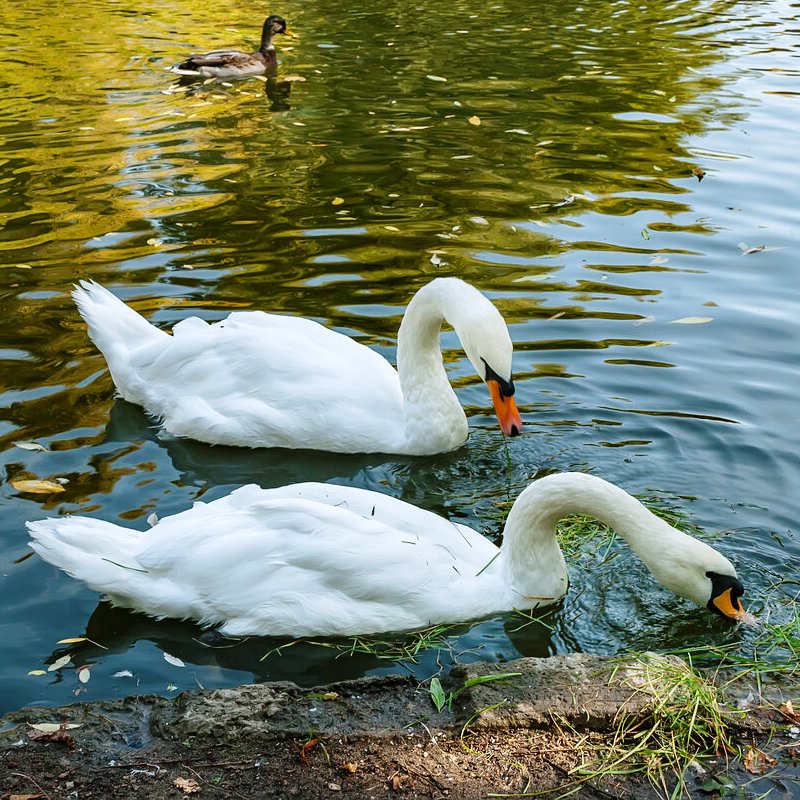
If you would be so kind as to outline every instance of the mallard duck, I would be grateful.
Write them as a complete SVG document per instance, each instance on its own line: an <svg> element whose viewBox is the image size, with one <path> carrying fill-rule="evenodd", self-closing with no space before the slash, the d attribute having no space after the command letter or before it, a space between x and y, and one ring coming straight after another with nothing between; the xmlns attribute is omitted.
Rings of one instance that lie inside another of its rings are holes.
<svg viewBox="0 0 800 800"><path fill-rule="evenodd" d="M383 494L363 489L318 483L303 483L265 490L250 484L210 503L196 502L190 509L158 521L149 531L141 532L86 517L60 517L27 523L33 549L45 560L109 597L112 603L162 618L192 619L230 635L311 636L355 635L417 629L433 625L464 622L516 609L531 609L557 602L568 591L568 573L556 536L556 522L570 513L593 515L614 528L640 557L657 580L672 591L723 616L742 621L752 621L739 600L744 590L731 563L712 547L670 526L622 489L596 476L563 472L536 480L519 495L507 519L500 548L472 529ZM631 586L631 591L647 596L649 587Z"/></svg>
<svg viewBox="0 0 800 800"><path fill-rule="evenodd" d="M233 313L213 325L193 316L176 324L171 335L155 327L96 282L83 281L72 293L92 339L105 356L118 393L160 419L168 432L210 443L250 447L284 447L355 453L374 452L426 455L449 451L463 444L468 434L467 419L444 370L438 339L443 319L455 328L470 362L488 387L503 433L515 437L523 426L513 395L511 340L503 318L493 304L472 286L456 278L437 278L421 288L409 303L398 332L397 371L378 353L346 336L307 319L254 311Z"/></svg>
<svg viewBox="0 0 800 800"><path fill-rule="evenodd" d="M214 78L231 78L262 74L270 70L276 63L276 57L272 39L275 34L285 34L287 27L285 20L281 16L273 15L266 19L263 26L260 47L256 52L250 53L234 50L219 50L200 55L192 56L178 65L171 67L170 71L180 75Z"/></svg>

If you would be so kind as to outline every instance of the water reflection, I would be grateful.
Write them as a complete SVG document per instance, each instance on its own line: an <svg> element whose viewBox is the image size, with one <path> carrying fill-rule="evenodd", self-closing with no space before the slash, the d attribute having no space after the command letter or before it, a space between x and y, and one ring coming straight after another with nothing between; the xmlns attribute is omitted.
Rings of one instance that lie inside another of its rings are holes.
<svg viewBox="0 0 800 800"><path fill-rule="evenodd" d="M340 481L391 493L497 536L496 503L514 496L538 473L568 469L592 470L636 493L659 488L709 531L728 530L723 546L755 595L796 563L799 550L796 520L797 393L796 188L799 182L790 102L797 91L798 9L780 2L661 0L647 4L525 3L513 0L477 10L463 0L409 12L403 3L288 5L280 9L301 38L282 45L275 81L198 86L177 94L163 67L178 61L197 41L247 41L254 24L251 9L192 9L146 0L131 11L106 0L53 0L46 15L34 4L4 4L0 48L7 91L0 95L0 357L0 461L3 498L0 555L8 566L26 550L24 519L78 512L141 524L154 509L162 516L251 480L265 486L300 480ZM444 335L446 367L470 419L471 440L456 452L422 460L215 448L164 436L141 411L113 398L113 385L68 296L73 282L88 276L108 286L164 329L192 313L216 320L235 309L254 308L315 318L392 357L401 310L418 287L440 274L457 275L486 291L509 322L515 349L517 395L527 433L504 448L488 418L486 400L450 333ZM627 558L610 569L573 568L573 588L546 635L499 617L460 633L456 649L496 658L584 649L593 652L735 641L736 634L658 592ZM59 639L74 634L95 606L97 596L33 558L2 571L5 658L0 706L73 699L25 676ZM100 633L126 653L82 655L141 676L143 690L160 692L172 677L149 642L201 665L213 659L190 626L98 610ZM303 646L271 667L321 683L352 668ZM209 686L260 674L260 650L246 643L228 675L206 674ZM64 494L38 497L16 493L7 482L17 476L68 479ZM88 689L99 695L128 691L96 670ZM435 652L417 669L426 678L437 669ZM28 439L46 446L42 452L13 447ZM710 318L703 324L674 324L687 316ZM356 669L382 668L366 659Z"/></svg>

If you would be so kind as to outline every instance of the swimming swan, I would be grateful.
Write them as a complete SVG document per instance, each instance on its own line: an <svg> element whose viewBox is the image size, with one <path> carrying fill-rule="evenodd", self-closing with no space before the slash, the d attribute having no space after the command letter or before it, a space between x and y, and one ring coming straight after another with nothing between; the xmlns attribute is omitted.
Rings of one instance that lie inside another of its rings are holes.
<svg viewBox="0 0 800 800"><path fill-rule="evenodd" d="M504 320L493 304L472 286L456 278L437 278L421 288L410 300L398 332L397 371L377 352L308 319L254 311L235 312L213 325L193 316L176 324L171 335L155 327L96 282L84 281L72 293L92 338L105 357L119 394L160 419L168 432L213 444L253 447L304 448L348 453L371 452L426 455L449 451L463 444L468 434L467 419L444 371L438 337L443 319L454 327L472 365L488 386L502 430L511 437L519 433L523 424L515 403L511 369L512 345Z"/></svg>
<svg viewBox="0 0 800 800"><path fill-rule="evenodd" d="M554 531L558 519L575 512L591 515L612 526L638 554L658 581L676 593L725 616L744 621L749 617L738 600L744 591L729 560L708 545L670 526L621 489L600 478L580 473L562 473L540 478L522 492L510 510L500 549L475 531L404 502L373 491L320 483L302 483L266 490L250 484L209 503L197 502L187 511L162 519L144 533L86 517L62 517L27 523L33 549L47 561L108 596L112 603L160 617L192 619L231 635L314 636L352 635L417 629L436 624L464 622L515 609L529 609L557 602L568 589L567 569Z"/></svg>

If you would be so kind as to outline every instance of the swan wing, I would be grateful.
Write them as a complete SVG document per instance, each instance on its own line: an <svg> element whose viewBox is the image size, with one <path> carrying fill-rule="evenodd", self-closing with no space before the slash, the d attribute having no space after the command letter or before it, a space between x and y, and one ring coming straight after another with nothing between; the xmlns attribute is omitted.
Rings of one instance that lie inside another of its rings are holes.
<svg viewBox="0 0 800 800"><path fill-rule="evenodd" d="M124 602L158 616L193 617L206 624L220 624L228 634L292 635L337 635L417 628L438 622L472 618L484 612L485 597L474 592L474 575L497 551L491 543L468 529L399 501L387 504L377 502L383 495L359 490L374 497L371 507L366 496L331 495L323 501L306 496L283 497L254 487L244 487L231 495L209 504L197 503L192 509L159 522L137 554L137 561L147 573L151 597L127 598ZM480 607L477 613L463 597L472 594ZM344 498L356 511L330 501ZM303 495L303 485L291 494Z"/></svg>
<svg viewBox="0 0 800 800"><path fill-rule="evenodd" d="M371 451L401 447L405 431L402 396L396 371L380 354L309 319L254 312L235 312L221 322L208 324L196 317L177 323L170 340L144 343L141 348L130 352L128 367L147 383L144 407L163 420L164 426L172 433L214 443L264 447L305 447L345 452Z"/></svg>

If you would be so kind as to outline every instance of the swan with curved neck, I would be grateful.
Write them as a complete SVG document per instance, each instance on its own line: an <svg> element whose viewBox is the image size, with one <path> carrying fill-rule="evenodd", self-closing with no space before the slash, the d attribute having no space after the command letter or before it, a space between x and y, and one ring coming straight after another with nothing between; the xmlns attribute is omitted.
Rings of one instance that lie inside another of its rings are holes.
<svg viewBox="0 0 800 800"><path fill-rule="evenodd" d="M520 433L522 422L515 402L511 369L512 345L504 320L493 304L472 286L456 278L437 278L421 288L410 301L398 333L397 371L377 352L308 319L251 311L234 313L213 325L193 316L175 325L171 336L155 327L97 283L84 280L72 293L92 338L105 357L119 394L159 418L168 432L210 443L250 447L308 448L338 452L378 452L425 455L448 451L464 444L468 431L466 416L448 380L439 344L439 333L444 320L454 327L472 365L487 385L503 432L511 437Z"/></svg>
<svg viewBox="0 0 800 800"><path fill-rule="evenodd" d="M417 629L436 624L464 622L515 609L529 609L557 602L568 590L567 570L555 533L556 522L574 511L592 515L611 525L642 559L657 580L677 594L728 618L748 621L739 599L744 591L729 560L708 545L671 527L623 490L599 478L579 473L563 473L538 479L521 493L508 516L500 549L473 530L393 498L368 490L317 483L304 483L266 490L250 484L207 504L198 501L191 509L159 521L145 534L91 518L63 517L28 523L32 547L42 558L108 596L113 603L155 616L190 619L219 627L224 634L289 636L352 635Z"/></svg>

